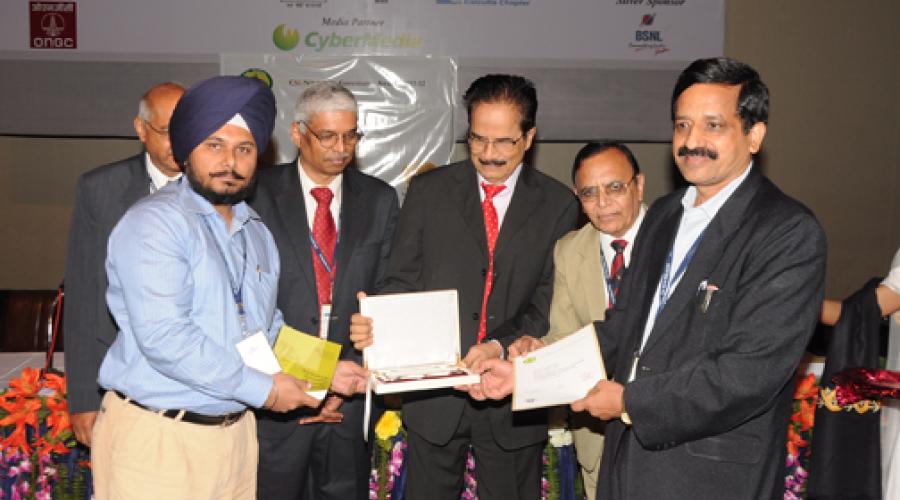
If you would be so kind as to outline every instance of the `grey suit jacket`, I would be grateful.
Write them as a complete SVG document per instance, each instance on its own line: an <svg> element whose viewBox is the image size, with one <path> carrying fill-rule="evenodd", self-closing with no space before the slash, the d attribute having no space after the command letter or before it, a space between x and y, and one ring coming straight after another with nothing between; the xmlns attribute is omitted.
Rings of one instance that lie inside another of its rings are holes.
<svg viewBox="0 0 900 500"><path fill-rule="evenodd" d="M113 228L131 206L149 193L150 179L146 171L143 153L132 157L96 168L82 175L77 183L74 213L71 221L66 263L64 312L65 322L65 364L67 376L69 410L73 413L99 410L101 395L97 380L99 368L108 348L115 339L118 329L107 308L105 296L108 284L105 266L108 238Z"/></svg>
<svg viewBox="0 0 900 500"><path fill-rule="evenodd" d="M607 321L595 323L606 359L617 360L608 368L625 387L624 404L634 426L626 427L621 420L611 420L607 428L598 499L745 499L782 498L786 432L794 388L794 373L817 321L824 290L825 242L823 231L809 210L784 194L754 168L713 219L689 267L655 323L636 368L636 379L627 384L634 353L639 346L649 309L683 211L680 190L657 201L649 211L638 235L634 254L615 308L607 313ZM718 287L705 307L703 285Z"/></svg>
<svg viewBox="0 0 900 500"><path fill-rule="evenodd" d="M335 275L329 340L342 344L341 358L361 362L361 353L354 349L349 339L349 324L351 315L358 311L357 291L364 291L370 294L378 292L382 285L398 212L397 192L383 181L351 168L344 170ZM284 315L286 325L315 336L319 330L319 310L306 211L296 162L261 169L258 173L257 190L250 203L273 234L282 262L277 305ZM269 436L283 435L298 428L297 419L316 411L301 410L282 414L260 411L259 433ZM338 432L345 436L362 437L362 397L357 397L341 406L345 417L337 426Z"/></svg>
<svg viewBox="0 0 900 500"><path fill-rule="evenodd" d="M465 355L476 342L488 261L486 237L475 167L467 160L422 174L413 179L402 209L386 276L386 291L459 290L460 355ZM506 345L525 332L537 338L547 331L547 318L553 287L552 249L557 239L573 228L579 210L575 197L565 186L527 165L522 170L499 233L495 250L494 283L487 307L486 334ZM450 440L460 421L466 396L451 390L406 394L402 416L408 427L434 444L444 444ZM546 440L546 425L544 412L510 412L508 401L488 403L493 434L499 444L508 449L519 448Z"/></svg>

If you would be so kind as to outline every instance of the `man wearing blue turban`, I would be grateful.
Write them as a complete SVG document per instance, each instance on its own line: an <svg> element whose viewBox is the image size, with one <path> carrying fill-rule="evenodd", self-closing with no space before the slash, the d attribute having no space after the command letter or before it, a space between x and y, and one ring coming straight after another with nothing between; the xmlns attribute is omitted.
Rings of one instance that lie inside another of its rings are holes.
<svg viewBox="0 0 900 500"><path fill-rule="evenodd" d="M107 390L94 429L92 456L96 499L184 498L199 499L254 499L258 453L255 419L248 406L283 412L302 406L317 406L319 402L304 392L309 385L283 373L267 374L248 367L237 348L265 348L273 342L283 322L275 303L280 262L274 240L255 212L243 200L252 190L258 156L268 147L276 112L273 93L258 80L241 77L214 77L188 89L176 107L169 126L174 157L183 168L188 182L169 186L131 207L110 235L106 265L109 284L106 301L120 331L99 369L99 384ZM332 390L352 394L365 374L336 375Z"/></svg>

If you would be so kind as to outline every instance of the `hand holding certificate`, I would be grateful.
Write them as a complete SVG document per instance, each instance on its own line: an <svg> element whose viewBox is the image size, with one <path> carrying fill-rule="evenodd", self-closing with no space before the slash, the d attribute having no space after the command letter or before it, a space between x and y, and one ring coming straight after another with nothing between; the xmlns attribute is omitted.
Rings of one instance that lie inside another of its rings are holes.
<svg viewBox="0 0 900 500"><path fill-rule="evenodd" d="M588 325L576 332L554 343L513 360L514 370L513 411L568 404L582 398L601 380L606 379L606 373L593 325Z"/></svg>

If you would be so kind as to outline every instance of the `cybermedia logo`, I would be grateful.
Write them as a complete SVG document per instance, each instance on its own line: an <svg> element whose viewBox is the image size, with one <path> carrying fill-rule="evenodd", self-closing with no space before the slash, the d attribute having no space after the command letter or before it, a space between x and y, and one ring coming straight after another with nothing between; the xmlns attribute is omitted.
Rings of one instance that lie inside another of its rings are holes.
<svg viewBox="0 0 900 500"><path fill-rule="evenodd" d="M298 45L300 38L299 31L293 28L289 28L284 24L280 24L275 29L273 33L273 42L276 47L284 51L290 51Z"/></svg>
<svg viewBox="0 0 900 500"><path fill-rule="evenodd" d="M303 38L303 45L317 52L334 49L356 49L360 48L381 49L395 49L406 50L419 49L423 43L423 36L414 33L388 34L380 32L372 32L350 35L342 35L335 31L328 33L316 31L310 31ZM300 44L301 38L299 31L284 24L280 24L274 29L272 38L274 45L281 50L286 51L292 50Z"/></svg>

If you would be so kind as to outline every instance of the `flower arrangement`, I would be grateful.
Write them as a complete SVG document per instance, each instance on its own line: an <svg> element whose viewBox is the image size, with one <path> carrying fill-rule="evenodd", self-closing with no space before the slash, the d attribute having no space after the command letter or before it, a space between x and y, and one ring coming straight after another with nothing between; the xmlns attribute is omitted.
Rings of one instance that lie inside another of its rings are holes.
<svg viewBox="0 0 900 500"><path fill-rule="evenodd" d="M543 471L541 485L541 500L572 500L584 498L584 489L580 474L580 469L577 464L573 442L572 433L565 427L561 425L551 425L548 431L548 441L543 454Z"/></svg>
<svg viewBox="0 0 900 500"><path fill-rule="evenodd" d="M66 399L66 381L64 376L49 373L42 375L40 369L26 368L19 378L10 380L9 387L0 394L0 498L41 500L90 497L90 482L86 464L78 459L79 453L72 453L76 444L69 420Z"/></svg>
<svg viewBox="0 0 900 500"><path fill-rule="evenodd" d="M407 433L402 424L400 412L396 410L389 410L384 413L375 426L375 446L369 483L370 489L369 500L403 500L405 494L406 468L404 464ZM575 457L575 453L571 433L563 428L551 428L548 441L543 456L544 469L541 481L542 500L571 500L584 498L584 491ZM467 451L465 462L464 485L460 500L478 500L474 453L471 447Z"/></svg>
<svg viewBox="0 0 900 500"><path fill-rule="evenodd" d="M373 454L373 465L370 477L370 500L397 500L401 498L404 489L402 484L405 480L404 454L406 447L406 432L403 428L399 412L395 410L389 410L384 413L375 426L376 444ZM394 494L395 486L399 494Z"/></svg>
<svg viewBox="0 0 900 500"><path fill-rule="evenodd" d="M819 388L814 374L799 375L797 387L794 394L793 413L790 419L788 429L786 467L784 500L792 500L803 498L806 491L807 473L810 457L810 451L809 447L818 397Z"/></svg>

